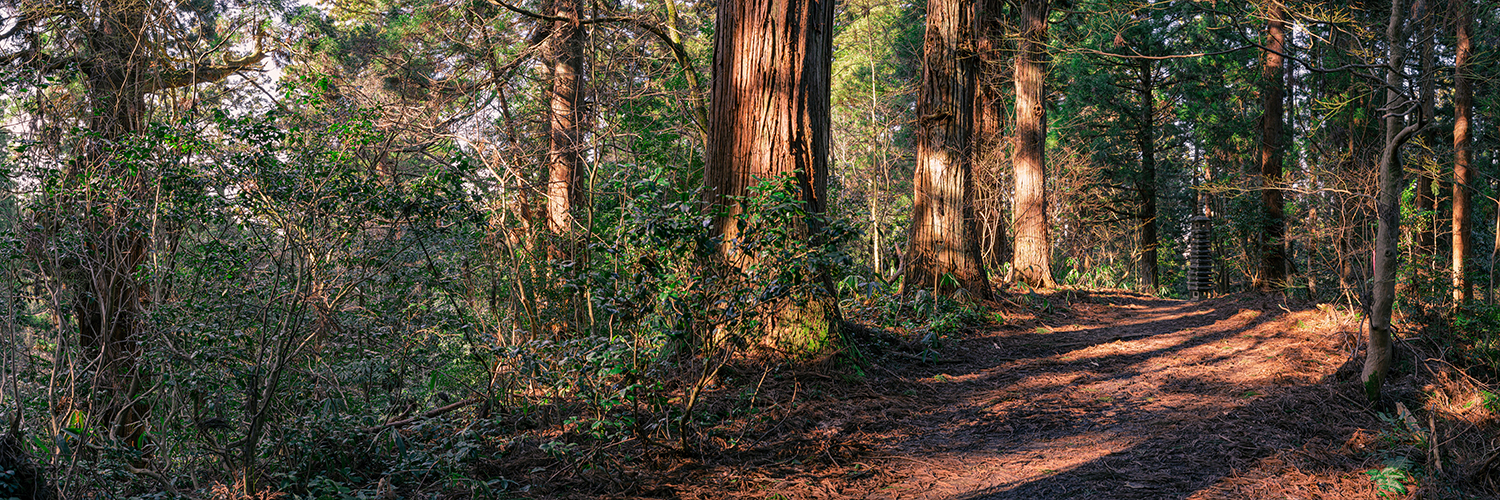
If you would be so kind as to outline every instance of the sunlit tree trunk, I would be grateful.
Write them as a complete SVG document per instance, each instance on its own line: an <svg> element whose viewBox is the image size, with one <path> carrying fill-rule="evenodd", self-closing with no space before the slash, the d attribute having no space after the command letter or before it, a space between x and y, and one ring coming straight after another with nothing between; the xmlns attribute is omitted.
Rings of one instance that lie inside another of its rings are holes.
<svg viewBox="0 0 1500 500"><path fill-rule="evenodd" d="M572 211L580 203L578 181L582 171L580 149L584 123L579 116L581 110L584 31L578 22L580 14L578 0L553 0L554 16L570 20L553 22L553 33L546 50L546 64L551 75L548 164L547 205L547 228L555 235L563 236L571 233L574 221ZM560 245L554 245L553 258L563 258L569 253Z"/></svg>
<svg viewBox="0 0 1500 500"><path fill-rule="evenodd" d="M1380 156L1378 194L1376 205L1378 218L1374 262L1375 270L1367 355L1361 374L1366 396L1370 401L1378 401L1392 361L1392 315L1395 296L1395 280L1400 256L1398 241L1401 219L1399 203L1404 182L1400 153L1401 146L1425 125L1423 116L1414 123L1403 126L1403 115L1398 111L1411 102L1402 95L1404 79L1401 69L1405 58L1402 7L1402 0L1392 0L1387 36L1388 48L1386 78L1385 142Z"/></svg>
<svg viewBox="0 0 1500 500"><path fill-rule="evenodd" d="M827 208L830 85L833 0L726 0L719 3L706 158L706 200L711 207L723 207L728 216L715 217L712 229L726 241L719 252L726 266L751 266L754 256L738 253L731 242L741 236L736 216L744 211L738 199L750 194L749 188L761 180L792 176L807 214L821 216ZM832 340L837 336L839 312L830 286L825 294L788 306L764 321L771 339L790 342ZM805 238L816 238L821 229L815 217L803 220L800 229Z"/></svg>
<svg viewBox="0 0 1500 500"><path fill-rule="evenodd" d="M1471 86L1471 15L1467 0L1455 0L1454 4L1457 11L1454 99L1454 180L1452 188L1452 272L1454 301L1460 304L1472 298L1472 284L1467 277L1467 260L1471 252L1470 243L1470 186L1473 181L1471 137L1471 123L1473 103L1473 92Z"/></svg>
<svg viewBox="0 0 1500 500"><path fill-rule="evenodd" d="M929 0L927 11L927 25L924 46L923 79L917 102L917 164L914 174L913 211L903 285L905 294L922 288L948 294L960 286L977 299L989 298L989 287L979 248L977 225L973 214L974 185L972 171L974 101L976 80L974 58L962 54L964 48L973 45L973 2L961 0Z"/></svg>
<svg viewBox="0 0 1500 500"><path fill-rule="evenodd" d="M1268 23L1264 44L1267 48L1261 74L1262 86L1261 95L1264 113L1261 119L1261 141L1259 147L1259 165L1263 214L1259 269L1256 287L1263 291L1281 290L1286 284L1285 221L1282 190L1282 162L1284 82L1285 67L1283 54L1285 50L1284 12L1281 3L1270 2L1267 9Z"/></svg>
<svg viewBox="0 0 1500 500"><path fill-rule="evenodd" d="M1047 208L1045 153L1047 125L1043 88L1045 76L1047 32L1048 0L1020 0L1021 48L1016 60L1015 80L1016 84L1016 144L1013 161L1015 172L1014 220L1015 238L1013 265L1017 279L1032 286L1050 287L1055 285L1051 273L1051 246Z"/></svg>

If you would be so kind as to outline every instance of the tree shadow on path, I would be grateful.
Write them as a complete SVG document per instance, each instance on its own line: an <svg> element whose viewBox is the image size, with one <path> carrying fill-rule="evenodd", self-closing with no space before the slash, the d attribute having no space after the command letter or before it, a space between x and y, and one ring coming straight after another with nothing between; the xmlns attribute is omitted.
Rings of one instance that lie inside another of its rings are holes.
<svg viewBox="0 0 1500 500"><path fill-rule="evenodd" d="M1063 498L1072 499L1185 498L1208 495L1207 488L1228 475L1284 453L1301 453L1312 465L1350 474L1360 465L1345 452L1360 430L1378 428L1381 422L1347 397L1358 392L1352 382L1340 382L1335 375L1348 358L1349 332L1342 330L1330 311L1294 308L1243 297L1189 303L1123 294L1097 294L1074 300L1075 316L1057 321L1067 324L978 334L949 351L961 358L944 365L908 365L890 371L906 383L896 389L928 401L928 406L908 412L858 411L825 422L858 437L884 440L867 454L884 460L891 480L862 492L847 487L838 493L869 498L970 500Z"/></svg>

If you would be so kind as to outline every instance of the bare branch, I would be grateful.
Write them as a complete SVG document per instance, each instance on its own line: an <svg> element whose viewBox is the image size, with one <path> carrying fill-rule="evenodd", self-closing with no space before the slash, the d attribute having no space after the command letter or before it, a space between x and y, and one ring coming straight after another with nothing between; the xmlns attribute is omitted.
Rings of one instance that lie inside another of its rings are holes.
<svg viewBox="0 0 1500 500"><path fill-rule="evenodd" d="M1253 45L1248 45L1212 52L1202 52L1186 54L1176 54L1160 56L1150 56L1141 54L1133 48L1131 48L1132 54L1123 54L1106 52L1093 49L1085 48L1073 49L1071 52L1111 57L1123 59L1142 60L1165 60L1182 59L1203 57L1227 54L1237 52L1248 49L1257 48Z"/></svg>

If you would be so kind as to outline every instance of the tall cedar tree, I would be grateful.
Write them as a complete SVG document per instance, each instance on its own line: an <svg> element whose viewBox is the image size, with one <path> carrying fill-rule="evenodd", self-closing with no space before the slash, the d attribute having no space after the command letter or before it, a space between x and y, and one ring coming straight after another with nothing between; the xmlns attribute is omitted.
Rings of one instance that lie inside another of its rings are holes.
<svg viewBox="0 0 1500 500"><path fill-rule="evenodd" d="M929 0L924 45L923 80L918 98L917 163L914 173L913 211L904 277L903 293L926 289L949 294L959 285L975 298L988 299L990 289L981 257L973 205L974 195L973 171L976 59L961 53L974 43L974 2L963 0Z"/></svg>
<svg viewBox="0 0 1500 500"><path fill-rule="evenodd" d="M1274 291L1283 288L1286 282L1285 217L1282 192L1280 186L1282 179L1282 163L1284 80L1285 68L1283 55L1285 50L1284 9L1280 3L1272 1L1267 10L1266 51L1262 71L1262 97L1264 113L1261 119L1261 140L1259 150L1259 164L1263 213L1261 251L1257 288L1263 291Z"/></svg>
<svg viewBox="0 0 1500 500"><path fill-rule="evenodd" d="M1141 104L1139 128L1137 132L1137 141L1141 157L1141 167L1137 183L1138 209L1137 213L1139 260L1138 265L1139 283L1143 289L1150 293L1155 293L1158 287L1158 239L1155 128L1155 89L1159 84L1155 76L1155 60L1144 58L1138 61L1138 84L1137 91Z"/></svg>
<svg viewBox="0 0 1500 500"><path fill-rule="evenodd" d="M1434 163L1432 152L1437 140L1436 128L1429 128L1423 131L1423 147L1419 151L1420 157L1416 195L1418 212L1427 214L1419 227L1415 228L1417 253L1423 261L1419 263L1422 268L1437 270L1433 263L1437 257L1437 224L1441 218L1438 214L1441 202L1440 197L1442 183L1441 178L1429 169ZM1419 21L1423 28L1420 34L1422 47L1420 57L1422 75L1431 75L1435 66L1435 17L1428 8L1426 0L1418 0L1413 8L1423 13ZM1421 107L1424 119L1431 121L1435 116L1435 82L1433 78L1424 78L1421 87Z"/></svg>
<svg viewBox="0 0 1500 500"><path fill-rule="evenodd" d="M128 158L126 145L139 138L151 116L147 95L173 88L218 81L257 64L265 55L259 51L246 58L226 58L222 64L184 62L167 57L168 47L179 47L188 40L147 20L150 13L170 7L145 0L103 0L96 3L70 3L35 9L24 8L14 25L1 35L0 60L61 77L75 67L81 72L87 116L77 118L88 127L82 144L64 172L70 189L54 206L90 208L77 220L61 213L51 220L76 220L84 235L84 257L77 262L78 268L57 278L74 280L66 286L78 291L74 303L79 344L88 360L93 360L94 386L111 401L102 407L84 408L115 438L136 446L145 431L149 407L139 395L147 385L138 362L149 302L144 283L137 279L138 268L146 263L151 246L150 235L133 218L153 200L153 171ZM48 45L76 38L80 45ZM119 192L88 192L101 187ZM81 46L80 54L66 53ZM49 234L61 230L50 226Z"/></svg>
<svg viewBox="0 0 1500 500"><path fill-rule="evenodd" d="M548 165L549 175L547 187L547 227L553 234L561 236L570 233L573 222L572 209L580 204L578 180L581 171L579 150L582 144L584 122L579 115L581 110L584 31L579 22L579 0L554 0L554 16L565 19L552 22L552 33L546 52L546 64L551 75ZM561 258L565 256L560 246L554 246L553 258Z"/></svg>
<svg viewBox="0 0 1500 500"><path fill-rule="evenodd" d="M1005 65L1009 56L1006 52L1006 33L1005 2L998 0L976 0L975 45L978 58L976 73L973 149L974 177L986 180L996 180L1004 178L999 172L1004 166L1000 159L1005 121L1010 112L1007 108L1005 85L1010 76ZM993 200L976 206L976 219L981 223L980 232L981 254L989 266L996 268L1011 261L1011 249L1009 241L1010 219L1003 191L1008 187L996 182L978 181L976 185L976 197Z"/></svg>
<svg viewBox="0 0 1500 500"><path fill-rule="evenodd" d="M815 238L820 229L817 217L827 211L833 0L725 0L717 6L716 39L706 155L706 201L710 207L723 208L725 214L714 218L713 229L725 242L719 251L725 265L743 268L753 264L754 256L736 252L732 242L741 236L736 216L744 211L738 199L750 194L750 188L762 180L792 176L809 219L803 219L800 230L806 238ZM820 296L795 304L789 303L765 321L769 341L776 342L834 338L839 320L838 305L831 288L831 276L818 277L827 284Z"/></svg>
<svg viewBox="0 0 1500 500"><path fill-rule="evenodd" d="M1051 247L1047 209L1045 154L1047 121L1043 90L1045 74L1045 54L1047 39L1048 0L1020 0L1021 48L1016 60L1015 78L1016 86L1016 145L1013 163L1015 171L1014 224L1016 232L1013 265L1017 279L1032 286L1043 287L1055 286L1051 273Z"/></svg>
<svg viewBox="0 0 1500 500"><path fill-rule="evenodd" d="M1402 145L1425 126L1426 116L1419 114L1418 120L1403 127L1404 115L1394 110L1409 109L1411 103L1403 94L1406 33L1403 29L1402 0L1393 0L1386 34L1388 47L1386 74L1385 141L1379 161L1378 197L1376 201L1377 223L1374 263L1375 271L1367 355L1361 374L1366 396L1371 401L1379 401L1382 386L1392 360L1392 311L1395 298L1395 283L1400 253L1397 240L1401 224L1400 203L1404 175L1400 153Z"/></svg>
<svg viewBox="0 0 1500 500"><path fill-rule="evenodd" d="M1467 0L1455 0L1456 18L1456 40L1454 102L1454 180L1452 188L1452 261L1453 299L1457 304L1469 300L1472 295L1472 284L1467 278L1467 262L1470 252L1470 186L1473 181L1471 138L1471 123L1473 103L1473 92L1471 87L1472 57L1471 32L1471 14Z"/></svg>

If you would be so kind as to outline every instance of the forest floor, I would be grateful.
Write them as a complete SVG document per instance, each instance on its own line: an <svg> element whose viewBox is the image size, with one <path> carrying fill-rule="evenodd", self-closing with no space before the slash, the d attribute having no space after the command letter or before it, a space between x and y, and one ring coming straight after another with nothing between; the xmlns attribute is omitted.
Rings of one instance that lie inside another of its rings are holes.
<svg viewBox="0 0 1500 500"><path fill-rule="evenodd" d="M1297 305L1262 296L1234 296L1201 301L1164 300L1127 292L1068 292L1049 300L1048 312L1008 317L1005 325L977 328L922 356L895 349L875 356L863 377L833 376L811 372L731 373L728 377L751 380L762 408L727 418L708 431L718 451L689 457L662 453L589 469L532 469L550 479L521 494L547 498L984 499L1474 498L1475 487L1448 481L1464 463L1483 462L1482 453L1462 457L1461 442L1485 446L1482 429L1493 428L1494 416L1471 394L1444 393L1442 409L1432 397L1446 389L1425 386L1409 353L1387 385L1391 406L1376 410L1359 401L1360 322L1330 306ZM1395 400L1416 411L1414 420L1393 420ZM709 404L744 406L743 399L721 395ZM1369 472L1389 468L1383 491Z"/></svg>

